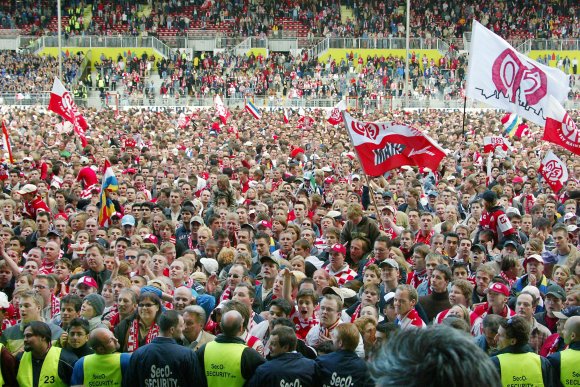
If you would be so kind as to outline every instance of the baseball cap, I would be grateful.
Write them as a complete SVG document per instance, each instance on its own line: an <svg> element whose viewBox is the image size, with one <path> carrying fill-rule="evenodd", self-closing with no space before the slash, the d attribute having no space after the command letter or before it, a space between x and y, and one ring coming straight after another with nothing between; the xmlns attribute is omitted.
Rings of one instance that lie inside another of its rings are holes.
<svg viewBox="0 0 580 387"><path fill-rule="evenodd" d="M508 246L509 245L514 246L512 247L517 248L518 246L518 245L515 241L509 240L508 240L504 242L504 246L503 246L504 248Z"/></svg>
<svg viewBox="0 0 580 387"><path fill-rule="evenodd" d="M263 256L259 258L260 262L260 263L264 263L266 261L273 262L275 265L280 266L278 261L276 261L273 257L269 256Z"/></svg>
<svg viewBox="0 0 580 387"><path fill-rule="evenodd" d="M200 261L205 271L211 274L217 271L219 267L219 263L215 259L211 258L201 258Z"/></svg>
<svg viewBox="0 0 580 387"><path fill-rule="evenodd" d="M4 292L0 292L0 308L5 309L9 308L10 307L10 303L7 296Z"/></svg>
<svg viewBox="0 0 580 387"><path fill-rule="evenodd" d="M200 224L200 225L204 225L204 223L203 219L199 216L195 216L191 219L190 224L196 222Z"/></svg>
<svg viewBox="0 0 580 387"><path fill-rule="evenodd" d="M61 234L57 231L59 230L53 229L49 231L48 230L47 236L56 236L61 237Z"/></svg>
<svg viewBox="0 0 580 387"><path fill-rule="evenodd" d="M567 319L574 316L580 316L580 306L570 306L566 308L565 308L560 311L554 311L553 314L559 319Z"/></svg>
<svg viewBox="0 0 580 387"><path fill-rule="evenodd" d="M482 194L482 199L488 202L493 202L497 200L497 194L489 189Z"/></svg>
<svg viewBox="0 0 580 387"><path fill-rule="evenodd" d="M37 186L32 184L27 184L17 191L16 192L20 195L28 194L29 193L33 193L37 191Z"/></svg>
<svg viewBox="0 0 580 387"><path fill-rule="evenodd" d="M76 285L77 287L80 285L84 285L88 287L98 288L98 285L94 278L93 278L89 276L84 276L80 277Z"/></svg>
<svg viewBox="0 0 580 387"><path fill-rule="evenodd" d="M566 213L563 218L563 219L565 222L571 219L576 218L577 218L577 215L574 213Z"/></svg>
<svg viewBox="0 0 580 387"><path fill-rule="evenodd" d="M134 227L136 222L134 216L130 215L124 215L121 221L121 225L124 226L129 225Z"/></svg>
<svg viewBox="0 0 580 387"><path fill-rule="evenodd" d="M579 229L580 228L576 225L568 225L567 227L567 231L571 233L572 233Z"/></svg>
<svg viewBox="0 0 580 387"><path fill-rule="evenodd" d="M388 191L386 191L382 193L382 197L385 198L393 198L393 196L392 192Z"/></svg>
<svg viewBox="0 0 580 387"><path fill-rule="evenodd" d="M440 196L439 195L438 191L434 190L428 191L428 196L436 197Z"/></svg>
<svg viewBox="0 0 580 387"><path fill-rule="evenodd" d="M555 285L552 285L548 286L547 290L546 295L551 295L562 300L566 300L566 294L564 290L558 285L553 284Z"/></svg>
<svg viewBox="0 0 580 387"><path fill-rule="evenodd" d="M256 228L263 227L270 229L272 229L272 223L268 221L264 220L262 220L256 224Z"/></svg>
<svg viewBox="0 0 580 387"><path fill-rule="evenodd" d="M388 258L381 262L380 261L379 267L381 268L385 266L388 266L394 268L398 270L399 269L399 265L397 261L393 259L389 258Z"/></svg>
<svg viewBox="0 0 580 387"><path fill-rule="evenodd" d="M356 179L360 180L360 175L356 174L353 174L351 178L352 180Z"/></svg>
<svg viewBox="0 0 580 387"><path fill-rule="evenodd" d="M473 251L477 249L478 249L483 252L485 253L486 251L485 247L481 244L476 244L472 245L472 246L470 250Z"/></svg>
<svg viewBox="0 0 580 387"><path fill-rule="evenodd" d="M332 252L336 252L341 254L346 255L346 248L344 245L340 244L334 244L333 246L332 244L330 251Z"/></svg>
<svg viewBox="0 0 580 387"><path fill-rule="evenodd" d="M381 211L386 210L390 211L392 214L396 214L394 213L396 212L393 206L389 206L389 205L387 206L383 206L381 209Z"/></svg>
<svg viewBox="0 0 580 387"><path fill-rule="evenodd" d="M255 227L252 224L246 223L242 224L240 226L241 229L247 228L248 229L252 229L250 230L256 231Z"/></svg>
<svg viewBox="0 0 580 387"><path fill-rule="evenodd" d="M512 183L523 183L523 178L519 176L515 176L512 180Z"/></svg>
<svg viewBox="0 0 580 387"><path fill-rule="evenodd" d="M395 292L390 292L384 295L384 299L385 303L390 304L388 303L394 302Z"/></svg>
<svg viewBox="0 0 580 387"><path fill-rule="evenodd" d="M510 291L508 287L504 284L500 282L497 282L493 283L489 286L488 291L491 291L502 294L509 298L510 294Z"/></svg>
<svg viewBox="0 0 580 387"><path fill-rule="evenodd" d="M453 175L449 175L446 179L447 181L456 180L456 177Z"/></svg>
<svg viewBox="0 0 580 387"><path fill-rule="evenodd" d="M337 296L340 297L343 302L344 302L344 298L342 293L340 289L337 287L324 287L322 291L322 295L332 294Z"/></svg>
<svg viewBox="0 0 580 387"><path fill-rule="evenodd" d="M322 169L323 172L332 172L333 170L332 168L328 166L324 166Z"/></svg>
<svg viewBox="0 0 580 387"><path fill-rule="evenodd" d="M528 264L527 263L531 260L534 260L538 262L543 264L545 263L543 258L541 255L537 254L533 254L529 256L528 257L524 262L524 266Z"/></svg>
<svg viewBox="0 0 580 387"><path fill-rule="evenodd" d="M328 217L335 218L335 219L342 216L342 214L338 211L333 210L331 211L330 211L326 214Z"/></svg>

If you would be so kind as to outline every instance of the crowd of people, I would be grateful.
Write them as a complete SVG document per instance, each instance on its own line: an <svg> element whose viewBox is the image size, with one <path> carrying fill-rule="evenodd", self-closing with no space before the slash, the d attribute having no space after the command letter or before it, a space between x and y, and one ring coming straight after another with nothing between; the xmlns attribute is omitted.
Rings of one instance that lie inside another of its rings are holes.
<svg viewBox="0 0 580 387"><path fill-rule="evenodd" d="M143 12L142 4L125 1L110 1L96 0L91 2L78 2L63 4L63 14L73 20L69 32L73 34L85 31L81 19L80 29L74 26L87 5L92 5L92 19L85 23L87 32L93 34L111 34L119 32L136 35L145 32L155 35L161 29L175 31L175 35L184 35L191 29L205 29L221 26L221 33L228 36L264 36L278 33L284 29L286 20L301 22L310 37L318 36L372 38L405 37L405 3L394 1L359 1L353 0L299 1L287 1L279 2L268 0L255 4L245 1L234 1L220 2L209 0L153 2L151 12ZM411 37L421 37L429 40L437 38L449 39L462 37L464 32L468 32L472 29L467 21L475 18L499 35L507 39L577 39L579 34L577 5L572 1L549 1L545 2L516 0L483 5L472 0L454 4L448 2L426 1L413 2L411 10ZM54 6L36 8L36 2L29 0L17 8L10 2L0 7L0 22L3 28L29 28L32 33L55 33L49 30L51 18L56 17ZM341 16L341 6L346 6L352 11L352 17L345 19ZM518 9L517 14L511 13L511 9Z"/></svg>
<svg viewBox="0 0 580 387"><path fill-rule="evenodd" d="M327 123L323 110L306 111L312 126L298 128L298 113L285 124L282 111L264 112L260 121L242 110L234 110L224 125L212 109L183 112L121 111L79 109L90 126L87 146L82 148L71 127L43 108L1 108L11 140L14 163L9 162L6 149L1 171L0 290L2 360L0 367L6 385L33 385L40 375L71 385L123 381L124 385L215 385L219 383L258 386L298 383L317 387L352 379L353 385L397 385L406 364L417 371L416 383L441 368L440 378L457 378L460 372L488 379L490 386L521 376L553 386L568 378L577 362L580 336L579 165L576 157L541 140L541 129L531 125L532 136L513 139L513 151L495 150L488 173L480 145L484 136L502 132L501 114L491 111L468 114L464 129L461 114L441 111L351 113L367 121L400 121L426 132L448 152L437 171L403 167L376 178L365 178L344 128ZM553 192L537 173L540 161L550 148L568 165L569 178L561 192ZM99 224L102 198L100 190L105 160L109 161L119 189L106 191L115 209L107 224ZM458 358L441 347L469 353L461 367L444 374L444 363Z"/></svg>
<svg viewBox="0 0 580 387"><path fill-rule="evenodd" d="M41 56L21 53L5 50L0 52L0 93L21 93L22 95L30 93L46 93L51 91L54 82L54 78L58 76L58 59L51 56ZM80 66L84 57L81 53L67 55L62 61L63 75L63 82L69 84L80 78Z"/></svg>

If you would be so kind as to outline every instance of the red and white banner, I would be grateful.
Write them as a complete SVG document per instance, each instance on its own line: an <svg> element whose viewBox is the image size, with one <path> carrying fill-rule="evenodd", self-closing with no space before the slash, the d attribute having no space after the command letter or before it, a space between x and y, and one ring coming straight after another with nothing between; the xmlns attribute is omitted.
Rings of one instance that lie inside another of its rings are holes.
<svg viewBox="0 0 580 387"><path fill-rule="evenodd" d="M86 121L79 111L72 97L58 78L55 78L49 102L48 109L58 114L73 125L74 130L80 139L84 148L87 144L86 133L86 129L88 129L88 125Z"/></svg>
<svg viewBox="0 0 580 387"><path fill-rule="evenodd" d="M507 42L474 20L473 25L467 81L467 96L493 106L516 114L543 127L545 125L548 96L553 96L559 101L564 101L567 97L569 86L569 76L557 68L551 68L529 58L518 52Z"/></svg>
<svg viewBox="0 0 580 387"><path fill-rule="evenodd" d="M484 138L484 153L493 153L498 147L505 151L510 151L514 149L506 138L499 136L488 136Z"/></svg>
<svg viewBox="0 0 580 387"><path fill-rule="evenodd" d="M3 149L8 155L8 160L12 165L14 162L13 155L12 153L11 144L8 131L3 120L2 123L2 143Z"/></svg>
<svg viewBox="0 0 580 387"><path fill-rule="evenodd" d="M342 114L342 111L345 111L347 106L345 100L342 100L330 110L327 113L327 117L326 117L328 121L331 125L337 125L343 122Z"/></svg>
<svg viewBox="0 0 580 387"><path fill-rule="evenodd" d="M185 129L191 120L191 115L186 115L186 114L182 112L179 116L178 119L178 127L181 129Z"/></svg>
<svg viewBox="0 0 580 387"><path fill-rule="evenodd" d="M288 124L289 122L289 118L291 113L287 110L289 109L284 108L283 120L285 124Z"/></svg>
<svg viewBox="0 0 580 387"><path fill-rule="evenodd" d="M580 156L580 131L569 115L558 101L553 98L550 98L546 115L547 116L543 139L561 146L566 149L575 154Z"/></svg>
<svg viewBox="0 0 580 387"><path fill-rule="evenodd" d="M406 165L411 166L426 167L436 172L440 163L446 154L444 150L430 138L415 128L402 124L387 122L365 122L357 121L347 113L343 111L343 119L350 137L365 173L371 176L378 176L390 170Z"/></svg>
<svg viewBox="0 0 580 387"><path fill-rule="evenodd" d="M567 167L565 163L560 159L550 150L546 155L542 161L538 171L549 185L554 192L554 193L558 193L566 183L569 176Z"/></svg>
<svg viewBox="0 0 580 387"><path fill-rule="evenodd" d="M231 114L227 109L224 104L220 96L217 94L214 98L214 104L216 111L217 114L222 122L222 124L226 125L227 124L227 120L231 115Z"/></svg>

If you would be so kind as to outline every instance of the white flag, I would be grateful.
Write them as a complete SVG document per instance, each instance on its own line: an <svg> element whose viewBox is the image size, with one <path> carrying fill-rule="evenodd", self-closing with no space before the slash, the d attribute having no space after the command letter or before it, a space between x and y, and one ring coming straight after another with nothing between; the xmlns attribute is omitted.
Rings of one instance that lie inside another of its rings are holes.
<svg viewBox="0 0 580 387"><path fill-rule="evenodd" d="M518 52L504 40L474 20L473 25L467 81L467 96L498 108L515 113L522 117L539 125L544 126L546 119L546 109L548 102L548 96L552 96L561 102L566 99L569 89L569 76L560 70L543 65Z"/></svg>
<svg viewBox="0 0 580 387"><path fill-rule="evenodd" d="M567 167L565 163L559 158L550 150L546 155L542 161L538 171L542 176L554 192L557 193L561 190L568 180L569 176Z"/></svg>

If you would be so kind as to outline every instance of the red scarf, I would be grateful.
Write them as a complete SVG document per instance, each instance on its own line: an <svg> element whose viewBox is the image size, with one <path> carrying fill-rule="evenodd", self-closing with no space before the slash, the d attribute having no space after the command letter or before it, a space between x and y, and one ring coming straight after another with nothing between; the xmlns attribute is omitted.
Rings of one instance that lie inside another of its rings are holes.
<svg viewBox="0 0 580 387"><path fill-rule="evenodd" d="M358 305L351 317L351 323L355 323L353 322L360 316L360 312L362 308L362 303Z"/></svg>
<svg viewBox="0 0 580 387"><path fill-rule="evenodd" d="M320 342L324 341L323 337L330 338L331 336L331 332L341 323L341 319L339 318L336 322L329 327L328 328L324 328L320 325L319 334L319 342Z"/></svg>
<svg viewBox="0 0 580 387"><path fill-rule="evenodd" d="M135 318L131 324L129 329L127 341L127 352L133 353L139 346L139 336L140 332L139 323L139 319ZM145 338L145 344L149 344L154 338L158 336L159 332L159 328L156 323L153 323L150 328Z"/></svg>
<svg viewBox="0 0 580 387"><path fill-rule="evenodd" d="M219 302L218 304L229 300L233 297L232 296L231 291L229 287L227 287L222 293L220 297Z"/></svg>
<svg viewBox="0 0 580 387"><path fill-rule="evenodd" d="M53 294L51 297L51 318L55 316L60 313L60 299Z"/></svg>

